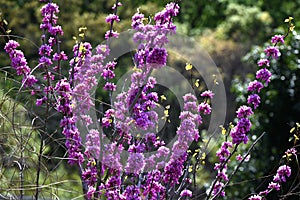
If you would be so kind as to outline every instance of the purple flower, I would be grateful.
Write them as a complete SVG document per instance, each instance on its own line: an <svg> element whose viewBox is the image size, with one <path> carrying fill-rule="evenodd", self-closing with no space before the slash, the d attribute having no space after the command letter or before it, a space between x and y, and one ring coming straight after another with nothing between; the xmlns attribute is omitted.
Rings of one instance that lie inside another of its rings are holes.
<svg viewBox="0 0 300 200"><path fill-rule="evenodd" d="M130 152L126 167L125 168L126 173L131 173L138 174L142 172L144 168L145 164L144 159L144 155L142 153L138 153Z"/></svg>
<svg viewBox="0 0 300 200"><path fill-rule="evenodd" d="M253 114L252 108L244 105L242 106L240 106L236 113L237 113L237 117L240 118L248 117L249 116Z"/></svg>
<svg viewBox="0 0 300 200"><path fill-rule="evenodd" d="M261 68L258 72L257 70L256 77L256 78L262 80L266 82L267 85L269 82L270 82L272 74L268 69L264 68L262 70Z"/></svg>
<svg viewBox="0 0 300 200"><path fill-rule="evenodd" d="M9 54L13 53L13 52L16 48L20 46L19 43L13 40L9 40L6 44L4 48L5 51Z"/></svg>
<svg viewBox="0 0 300 200"><path fill-rule="evenodd" d="M154 66L152 67L159 68L163 66L166 65L167 59L167 54L168 56L166 49L164 48L157 48L157 47L155 48L151 51L149 53L147 57L146 61L148 64L152 64Z"/></svg>
<svg viewBox="0 0 300 200"><path fill-rule="evenodd" d="M170 152L169 148L165 147L166 146L162 146L158 148L157 153L157 157L167 157L168 156Z"/></svg>
<svg viewBox="0 0 300 200"><path fill-rule="evenodd" d="M218 197L224 197L225 195L225 191L221 189L223 189L224 183L223 183L219 181L218 180L214 186L212 194L214 195L212 196L214 196L218 194Z"/></svg>
<svg viewBox="0 0 300 200"><path fill-rule="evenodd" d="M287 150L285 153L287 156L292 155L297 156L297 151L294 147L292 148Z"/></svg>
<svg viewBox="0 0 300 200"><path fill-rule="evenodd" d="M281 42L283 45L284 43L284 36L282 35L276 35L272 37L271 42L275 44Z"/></svg>
<svg viewBox="0 0 300 200"><path fill-rule="evenodd" d="M269 194L270 192L270 190L268 189L265 190L260 192L259 193L260 196L265 196Z"/></svg>
<svg viewBox="0 0 300 200"><path fill-rule="evenodd" d="M51 37L49 37L48 42L50 46L54 46L57 42L55 38Z"/></svg>
<svg viewBox="0 0 300 200"><path fill-rule="evenodd" d="M47 99L48 98L44 97L36 100L36 104L37 106L41 106Z"/></svg>
<svg viewBox="0 0 300 200"><path fill-rule="evenodd" d="M205 114L210 114L212 109L210 105L208 103L204 103L202 102L198 107L198 111L201 112L203 112Z"/></svg>
<svg viewBox="0 0 300 200"><path fill-rule="evenodd" d="M183 96L184 102L191 101L197 101L197 99L193 94L189 93L187 94L186 94Z"/></svg>
<svg viewBox="0 0 300 200"><path fill-rule="evenodd" d="M114 14L110 14L106 17L105 21L108 23L112 23L112 21L114 21L119 22L120 20L118 15Z"/></svg>
<svg viewBox="0 0 300 200"><path fill-rule="evenodd" d="M271 182L270 184L269 182L268 188L270 189L274 189L278 191L280 190L280 184L275 182Z"/></svg>
<svg viewBox="0 0 300 200"><path fill-rule="evenodd" d="M143 21L142 21L144 18L144 14L138 13L137 13L133 15L132 20L132 27L133 29L137 29L140 25L143 25Z"/></svg>
<svg viewBox="0 0 300 200"><path fill-rule="evenodd" d="M41 8L42 17L43 16L45 16L50 13L59 13L59 8L57 4L53 3L49 3L45 5Z"/></svg>
<svg viewBox="0 0 300 200"><path fill-rule="evenodd" d="M203 97L207 97L212 99L214 95L214 93L212 91L208 90L201 93L202 98Z"/></svg>
<svg viewBox="0 0 300 200"><path fill-rule="evenodd" d="M164 10L160 12L155 15L154 20L156 21L156 25L158 25L167 24L169 29L170 28L173 27L172 23L167 23L170 22L171 22L172 17L177 16L177 15L179 12L179 8L178 4L176 4L172 2L172 3L167 4Z"/></svg>
<svg viewBox="0 0 300 200"><path fill-rule="evenodd" d="M251 91L258 92L258 94L263 87L263 84L260 82L256 80L255 80L251 82L250 82L247 89L249 91Z"/></svg>
<svg viewBox="0 0 300 200"><path fill-rule="evenodd" d="M248 141L247 132L250 131L251 123L249 119L245 118L241 118L238 122L236 126L233 128L231 130L230 134L232 138L232 142L235 144L241 144L239 143L244 142L246 144Z"/></svg>
<svg viewBox="0 0 300 200"><path fill-rule="evenodd" d="M53 26L49 29L49 33L55 36L58 35L63 35L63 31L61 26L59 25L55 26Z"/></svg>
<svg viewBox="0 0 300 200"><path fill-rule="evenodd" d="M183 174L184 162L186 159L186 153L182 154L177 158L173 160L172 158L167 164L164 169L164 173L163 178L164 183L169 184L172 186L179 183L178 182L179 179L182 175Z"/></svg>
<svg viewBox="0 0 300 200"><path fill-rule="evenodd" d="M28 75L24 77L22 81L22 83L24 86L24 88L30 87L34 85L37 81L38 83L38 81L34 75Z"/></svg>
<svg viewBox="0 0 300 200"><path fill-rule="evenodd" d="M61 53L56 53L53 55L53 59L54 61L67 60L68 58L66 54L65 55L64 51L59 52Z"/></svg>
<svg viewBox="0 0 300 200"><path fill-rule="evenodd" d="M251 198L250 196L248 200L262 200L262 197L259 195L252 195Z"/></svg>
<svg viewBox="0 0 300 200"><path fill-rule="evenodd" d="M286 177L290 177L291 173L291 169L290 167L286 165L283 165L279 167L276 174L273 179L274 182L283 183L281 182L286 182Z"/></svg>
<svg viewBox="0 0 300 200"><path fill-rule="evenodd" d="M50 58L43 56L39 59L39 63L43 64L44 65L49 66L53 64L52 60Z"/></svg>
<svg viewBox="0 0 300 200"><path fill-rule="evenodd" d="M236 157L237 162L238 161L241 161L243 158L239 153Z"/></svg>
<svg viewBox="0 0 300 200"><path fill-rule="evenodd" d="M47 55L45 56L50 56L50 55L52 51L52 49L50 45L44 44L39 48L39 55L42 56Z"/></svg>
<svg viewBox="0 0 300 200"><path fill-rule="evenodd" d="M112 8L114 10L118 7L122 6L122 3L120 2L118 2L117 5L115 3Z"/></svg>
<svg viewBox="0 0 300 200"><path fill-rule="evenodd" d="M101 75L103 77L105 78L103 79L111 79L115 77L115 74L112 70L108 69L104 69Z"/></svg>
<svg viewBox="0 0 300 200"><path fill-rule="evenodd" d="M37 82L37 81L36 77L30 74L31 70L28 65L27 62L27 61L22 51L20 50L16 50L16 49L19 45L19 43L13 40L9 40L6 44L4 48L7 53L8 53L11 60L11 64L14 69L16 70L17 74L18 75L22 75L23 77L22 83L25 88L27 87L31 87L33 84Z"/></svg>
<svg viewBox="0 0 300 200"><path fill-rule="evenodd" d="M247 103L251 105L252 104L255 110L259 105L260 103L260 99L259 95L255 94L252 94L248 96Z"/></svg>
<svg viewBox="0 0 300 200"><path fill-rule="evenodd" d="M116 89L116 85L114 83L108 82L107 82L104 87L103 89L106 90L111 91L115 91Z"/></svg>
<svg viewBox="0 0 300 200"><path fill-rule="evenodd" d="M93 195L96 191L96 188L92 187L94 186L89 186L88 188L87 197L88 199L92 199Z"/></svg>
<svg viewBox="0 0 300 200"><path fill-rule="evenodd" d="M261 67L262 66L270 66L270 61L267 59L260 59L257 64L259 64L257 65Z"/></svg>
<svg viewBox="0 0 300 200"><path fill-rule="evenodd" d="M90 130L86 137L86 144L85 142L86 149L86 153L90 154L91 155L95 158L98 159L100 154L100 143L99 132L97 130L93 129L91 130Z"/></svg>
<svg viewBox="0 0 300 200"><path fill-rule="evenodd" d="M184 105L184 110L190 111L194 111L197 110L197 104L198 103L194 102L190 101L192 102L186 102Z"/></svg>
<svg viewBox="0 0 300 200"><path fill-rule="evenodd" d="M114 38L118 38L119 34L118 32L111 30L113 31L108 30L105 35L105 39Z"/></svg>
<svg viewBox="0 0 300 200"><path fill-rule="evenodd" d="M97 168L95 163L97 162L92 158L89 159L92 159L88 161L87 166L87 170L86 168L84 172L83 170L82 176L83 180L85 180L86 183L90 186L92 186L96 184L97 182L97 171L98 173Z"/></svg>
<svg viewBox="0 0 300 200"><path fill-rule="evenodd" d="M72 115L73 110L71 104L72 104L71 99L71 94L70 96L71 90L70 83L65 79L61 79L56 85L55 90L59 96L58 97L58 101L57 110L63 114L65 118L61 120L61 125L63 125L63 129L62 133L65 135L66 139L66 144L65 144L68 150L69 158L68 163L72 165L73 164L78 164L83 162L84 158L81 149L82 144L81 143L81 139L79 131L75 125L76 123Z"/></svg>
<svg viewBox="0 0 300 200"><path fill-rule="evenodd" d="M220 149L216 152L216 154L219 158L220 163L221 163L225 162L227 158L230 154L230 150L229 152L228 148L232 148L232 145L234 145L230 142L223 142ZM215 169L219 169L217 165Z"/></svg>
<svg viewBox="0 0 300 200"><path fill-rule="evenodd" d="M271 47L267 47L264 51L265 52L267 56L272 56L272 58L276 59L280 56L280 52L278 48L277 47L269 46Z"/></svg>
<svg viewBox="0 0 300 200"><path fill-rule="evenodd" d="M128 185L130 186L127 186L125 191L124 194L125 198L126 196L126 200L142 200L142 198L140 196L140 190L137 186L133 185Z"/></svg>
<svg viewBox="0 0 300 200"><path fill-rule="evenodd" d="M182 192L181 190L180 197L192 197L192 191L191 191L187 189L184 189Z"/></svg>

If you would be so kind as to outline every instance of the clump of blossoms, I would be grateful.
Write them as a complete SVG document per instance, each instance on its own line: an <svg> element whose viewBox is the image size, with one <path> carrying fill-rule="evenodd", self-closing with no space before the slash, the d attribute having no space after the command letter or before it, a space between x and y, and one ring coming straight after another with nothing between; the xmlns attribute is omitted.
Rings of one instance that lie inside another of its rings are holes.
<svg viewBox="0 0 300 200"><path fill-rule="evenodd" d="M31 70L27 63L27 61L25 57L23 52L21 50L17 50L17 47L21 46L19 44L19 43L13 40L9 40L6 44L4 48L6 52L7 54L8 52L11 62L11 66L16 70L17 74L18 75L23 77L22 81L22 85L26 88L27 87L32 87L37 81L36 77L35 76L31 74Z"/></svg>
<svg viewBox="0 0 300 200"><path fill-rule="evenodd" d="M238 146L242 143L247 144L249 139L247 135L250 130L252 123L251 125L250 117L258 107L261 102L259 94L263 88L268 86L268 85L271 80L272 73L266 68L270 66L270 58L276 59L280 56L280 52L277 46L280 43L284 44L284 35L275 35L271 41L275 45L267 47L264 51L266 54L267 58L260 59L257 64L259 69L256 73L256 80L250 82L247 89L250 94L248 95L247 102L248 105L243 105L238 108L237 112L237 124L231 128L230 133L231 141L227 141L223 143L221 147L216 154L219 158L219 163L216 163L214 169L217 170L217 175L208 193L208 197L213 196L213 198L217 197L221 197L225 196L225 182L227 185L229 181L227 173L227 165L230 160L231 156L237 151ZM237 155L238 162L244 160ZM228 150L232 147L232 151ZM257 198L255 195L253 198Z"/></svg>
<svg viewBox="0 0 300 200"><path fill-rule="evenodd" d="M279 191L284 183L287 182L287 177L288 179L291 175L292 171L291 167L285 164L280 166L279 166L276 173L273 177L272 181L269 184L267 189L249 197L248 199L251 200L261 199L260 200L266 199L266 196L273 191ZM291 161L291 157L294 156L297 160L297 151L294 147L289 149L288 149L283 157L287 159L287 163Z"/></svg>
<svg viewBox="0 0 300 200"><path fill-rule="evenodd" d="M168 42L168 35L176 34L176 27L173 22L173 18L179 14L179 5L173 2L166 5L165 9L157 13L147 24L143 13L137 12L132 18L132 28L136 31L133 38L138 47L134 57L134 72L131 76L131 86L118 95L115 102L110 102L110 107L99 121L106 132L96 129L89 112L94 105L91 92L98 84L97 75L101 76L105 81L103 89L111 92L116 90L116 85L111 81L115 76L114 70L117 64L115 61L105 62L110 52L108 41L112 38L116 38L120 35L113 28L113 24L120 21L117 11L122 4L117 0L113 7L113 13L108 15L105 20L111 26L104 36L107 40L107 45L100 45L95 48L95 55L92 54L92 47L90 43L81 41L75 44L73 50L73 57L70 61L69 77L65 79L61 73L61 62L68 59L65 53L60 50L60 42L59 37L63 35L62 27L57 24L59 9L57 4L43 0L46 4L41 9L43 19L40 27L44 33L41 38L42 42L38 52L40 57L38 67L44 71L45 86L43 90L44 96L36 101L37 106L45 103L49 106L51 102L51 98L55 99L55 109L63 115L60 125L65 136L69 159L69 164L79 166L85 198L90 199L105 197L107 199L166 199L171 198L188 199L193 197L193 192L189 190L191 182L190 176L191 158L187 151L192 140L198 142L200 137L198 127L202 122L202 115L207 115L213 112L209 102L215 95L210 91L205 91L200 96L207 99L199 104L195 95L189 94L183 96L184 102L183 109L179 117L181 122L176 132L176 140L172 147L167 147L164 142L157 137L157 129L158 115L154 110L158 103L158 94L152 90L156 87L156 80L151 75L152 71L161 69L167 64L168 53L165 46ZM218 172L209 192L208 199L213 194L213 199L225 196L224 190L230 179L227 174L228 163L240 144L247 144L249 139L247 135L251 127L250 118L261 102L259 92L271 82L271 72L267 69L270 65L270 58L276 59L281 55L276 44L284 43L284 35L275 35L271 41L274 45L266 48L264 52L269 57L260 60L257 64L260 68L256 74L256 80L249 83L247 105L240 106L237 111L237 124L230 129L229 139L222 143L221 147L216 153L219 160L214 169ZM32 74L22 51L15 49L20 45L11 39L5 46L5 50L9 55L17 74L23 76L22 82L24 87L32 87L38 81ZM262 199L273 190L279 190L281 186L291 175L291 168L287 165L282 165L278 169L276 174L266 190L250 197L251 200ZM88 130L84 150L78 126L79 122ZM125 149L128 153L126 164L122 163L122 154ZM296 149L289 149L286 154L296 155ZM147 156L143 153L157 151L155 155ZM245 159L239 155L235 158L241 162ZM103 144L103 140L109 138L111 143ZM58 52L53 52L55 44ZM56 78L54 71L60 76Z"/></svg>

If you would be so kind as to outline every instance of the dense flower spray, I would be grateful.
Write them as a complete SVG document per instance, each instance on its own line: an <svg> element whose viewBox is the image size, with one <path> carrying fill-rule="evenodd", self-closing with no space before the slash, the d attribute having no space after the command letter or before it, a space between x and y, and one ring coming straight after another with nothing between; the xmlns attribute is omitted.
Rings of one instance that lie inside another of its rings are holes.
<svg viewBox="0 0 300 200"><path fill-rule="evenodd" d="M275 35L270 41L275 45L267 47L264 51L267 57L259 60L257 64L259 69L256 73L256 80L250 82L247 89L249 93L247 100L247 105L243 105L238 108L236 112L237 116L237 124L231 128L230 133L231 141L227 141L223 143L221 147L216 154L219 158L219 163L216 163L214 169L217 170L217 175L208 193L208 199L212 194L213 198L226 196L224 190L229 181L227 173L227 165L230 161L231 156L237 151L238 146L242 143L247 144L249 140L247 134L249 132L252 125L250 119L251 115L253 115L255 110L257 109L261 102L259 94L264 87L267 87L271 80L272 73L266 68L270 66L270 58L276 59L280 56L280 52L277 46L280 43L284 44L284 40L285 36L281 35ZM285 182L285 176L290 176L290 167L281 167L287 169L280 174L284 174L283 179ZM281 179L279 178L273 182L269 187L273 189L278 189L278 181ZM262 197L258 195L254 195L249 199L262 199ZM241 161L244 160L240 155L236 157L237 161ZM280 172L283 171L281 168ZM268 192L266 190L266 195ZM229 149L233 149L230 151Z"/></svg>
<svg viewBox="0 0 300 200"><path fill-rule="evenodd" d="M159 101L158 93L154 92L157 83L151 73L162 68L166 65L168 57L166 46L168 42L168 36L176 33L176 27L173 22L173 18L179 14L179 5L173 2L166 5L163 10L146 20L144 15L138 11L132 18L132 29L136 30L132 40L138 45L134 58L134 67L129 88L122 91L113 103L110 98L109 107L96 123L89 114L94 105L93 96L91 92L98 84L98 75L106 81L101 89L109 91L110 96L117 86L112 81L116 75L114 71L117 66L117 61L106 61L110 53L109 43L110 39L119 37L119 33L115 31L113 25L121 20L116 11L122 4L117 0L112 8L113 12L104 19L111 26L105 34L106 44L97 46L94 50L89 42L77 41L73 48L73 57L70 61L69 77L64 77L61 71L61 62L68 60L66 54L60 50L60 38L63 34L62 26L57 25L59 9L57 4L44 0L45 4L40 10L43 18L40 27L43 31L41 39L42 43L38 51L40 58L37 68L43 71L45 85L42 90L33 90L43 96L36 101L36 105L40 106L46 104L48 111L50 105L63 115L60 124L66 140L65 145L68 152L68 164L77 165L82 179L84 195L86 199L97 199L103 197L107 199L188 199L194 195L191 189L191 170L193 157L189 153L189 144L193 141L200 142L200 136L198 128L202 123L202 116L211 114L212 110L210 102L214 95L212 91L204 91L200 96L206 99L199 104L197 97L190 93L183 96L183 109L180 113L180 124L177 129L175 142L169 147L159 138L157 129L159 117L156 111ZM249 143L248 134L252 125L250 119L261 102L260 92L270 83L272 75L269 69L271 58L276 59L280 56L279 43L284 44L285 35L275 35L270 41L275 45L267 47L264 51L267 58L260 59L257 64L259 69L256 73L256 79L249 84L247 89L249 93L246 104L239 107L236 113L237 123L231 127L224 142L216 153L218 160L213 169L218 173L208 192L207 199L224 197L226 188L231 178L227 175L228 164L240 145ZM21 84L25 87L34 87L38 80L32 73L22 51L16 49L20 45L15 41L9 40L4 49L9 55L12 66L23 79ZM291 175L291 167L286 164L280 166L266 190L251 196L249 200L263 199L272 191L280 190L281 184L286 182ZM84 145L78 127L79 123L85 127L87 132ZM289 149L285 154L296 155L296 149ZM236 158L240 163L247 159L239 154ZM103 139L109 139L110 143L104 144ZM125 151L129 154L125 160L123 155ZM156 152L148 156L148 152ZM98 122L103 130L99 129ZM84 27L79 30L84 31Z"/></svg>
<svg viewBox="0 0 300 200"><path fill-rule="evenodd" d="M11 62L12 67L16 70L17 74L18 75L23 77L22 81L22 85L26 88L27 87L32 87L37 81L36 77L35 76L31 74L31 70L27 63L27 61L25 57L23 52L21 50L17 50L17 47L21 46L19 44L19 43L13 40L9 40L6 44L4 48L5 50L9 55Z"/></svg>

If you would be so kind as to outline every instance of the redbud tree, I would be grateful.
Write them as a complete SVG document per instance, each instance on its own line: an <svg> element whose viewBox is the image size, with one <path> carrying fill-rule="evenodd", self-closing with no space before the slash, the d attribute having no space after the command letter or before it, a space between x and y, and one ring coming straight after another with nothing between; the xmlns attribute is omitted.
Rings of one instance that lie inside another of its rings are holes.
<svg viewBox="0 0 300 200"><path fill-rule="evenodd" d="M21 158L18 162L20 176L15 198L24 199L27 189L35 199L45 198L43 189L48 187L42 180L44 166L42 161L45 157L45 144L50 141L54 135L60 135L63 141L68 165L77 169L82 189L78 198L93 199L226 199L226 190L230 185L233 177L239 175L241 166L245 166L255 146L265 134L263 132L255 141L248 140L251 135L252 119L257 109L263 102L260 94L266 91L272 79L271 66L272 60L281 56L280 48L284 47L285 39L294 28L291 17L285 20L288 29L284 35L277 34L272 37L269 46L262 52L262 57L257 63L255 79L248 83L246 102L237 108L235 121L228 125L218 122L222 115L217 105L223 100L218 92L222 86L222 78L212 72L209 62L204 62L203 79L194 79L192 71L200 69L182 52L187 62L185 69L192 76L185 78L193 90L186 89L168 66L168 60L174 53L169 49L182 47L190 44L183 40L184 36L177 36L174 20L180 11L180 1L168 2L162 10L148 17L138 10L132 17L130 30L125 33L119 33L115 25L122 20L118 15L118 9L124 5L117 0L105 20L109 27L104 36L105 41L94 47L86 40L87 28L80 27L72 51L72 56L68 56L67 50L62 49L63 25L59 20L60 7L52 1L43 0L41 10L42 21L40 22L41 44L38 49L39 58L34 66L30 66L16 38L8 33L2 37L9 37L4 49L11 61L11 67L20 79L19 92L24 91L30 94L35 101L35 106L44 112L41 116L34 113L34 119L39 120L39 125L34 130L40 133L38 150L34 150L37 160L32 187L28 186L23 174L27 171L23 148L20 153ZM300 127L298 125L290 131L294 134L294 145L285 152L281 162L264 190L249 194L246 198L250 200L267 199L269 194L284 191L280 197L287 197L300 190L295 179L287 192L283 190L283 185L288 182L293 172L290 163L297 161L297 151ZM168 89L178 86L174 93L179 102L178 124L173 124L169 117L173 105L164 106L162 102L168 98L167 94L161 92L158 88L162 80L176 80ZM206 167L207 157L213 154L217 157L217 162L213 164L210 184L204 187L205 192L201 192L197 186L202 174L196 172ZM118 56L131 52L132 67L123 77L116 81L116 69L121 67L118 63ZM201 134L200 124L211 115L211 121L219 123L213 134ZM161 134L167 122L176 127L172 137L168 139ZM105 91L108 96L109 102L97 102L96 90ZM57 131L50 134L52 116L60 117ZM10 193L5 193L2 198L10 198ZM211 152L213 144L218 148L215 152ZM202 81L206 87L198 88ZM191 44L190 48L198 53ZM207 61L199 55L201 61ZM201 93L194 93L197 88ZM295 171L300 170L297 164ZM168 75L162 76L167 71ZM179 90L181 95L177 95Z"/></svg>

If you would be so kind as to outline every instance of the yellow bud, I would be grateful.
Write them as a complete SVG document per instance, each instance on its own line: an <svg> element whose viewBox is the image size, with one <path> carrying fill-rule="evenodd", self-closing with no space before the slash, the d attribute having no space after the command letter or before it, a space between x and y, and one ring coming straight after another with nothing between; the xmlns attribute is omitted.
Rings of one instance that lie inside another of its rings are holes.
<svg viewBox="0 0 300 200"><path fill-rule="evenodd" d="M82 32L87 30L87 27L80 27L79 30L79 32Z"/></svg>
<svg viewBox="0 0 300 200"><path fill-rule="evenodd" d="M295 127L293 127L290 131L290 133L293 133L295 129Z"/></svg>
<svg viewBox="0 0 300 200"><path fill-rule="evenodd" d="M168 99L164 96L166 95L164 95L159 96L161 97L161 101L166 100Z"/></svg>
<svg viewBox="0 0 300 200"><path fill-rule="evenodd" d="M289 28L290 31L294 31L295 27L292 23L291 26Z"/></svg>
<svg viewBox="0 0 300 200"><path fill-rule="evenodd" d="M196 87L199 87L199 79L196 79L195 84Z"/></svg>
<svg viewBox="0 0 300 200"><path fill-rule="evenodd" d="M294 18L292 17L290 17L284 20L285 23L291 22Z"/></svg>
<svg viewBox="0 0 300 200"><path fill-rule="evenodd" d="M189 63L186 63L185 69L187 70L187 71L192 69L193 66Z"/></svg>
<svg viewBox="0 0 300 200"><path fill-rule="evenodd" d="M167 117L169 116L169 111L168 110L164 110L164 114L166 118Z"/></svg>
<svg viewBox="0 0 300 200"><path fill-rule="evenodd" d="M189 166L188 172L192 172L193 170L193 166Z"/></svg>

